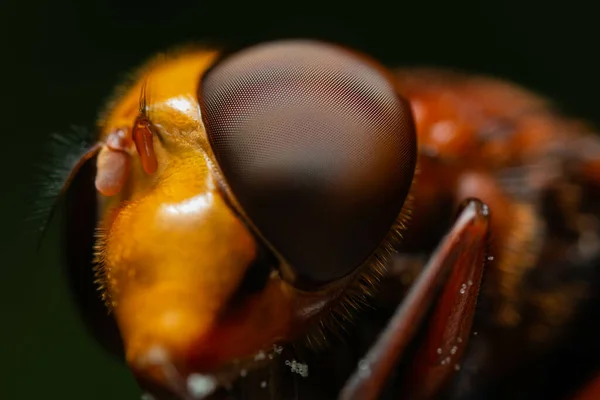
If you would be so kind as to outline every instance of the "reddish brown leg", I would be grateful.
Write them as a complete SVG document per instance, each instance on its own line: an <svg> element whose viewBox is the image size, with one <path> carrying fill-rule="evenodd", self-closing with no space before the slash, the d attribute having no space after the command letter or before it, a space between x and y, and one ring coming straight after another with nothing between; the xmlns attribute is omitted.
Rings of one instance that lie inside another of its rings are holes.
<svg viewBox="0 0 600 400"><path fill-rule="evenodd" d="M427 312L434 306L432 322L427 327L426 338L416 363L415 384L421 390L410 393L410 397L429 398L434 395L453 373L468 341L486 256L489 227L488 207L479 200L469 200L450 231L445 237L397 310L384 331L362 361L341 392L340 399L346 400L355 399L365 400L377 399L407 346L422 323Z"/></svg>

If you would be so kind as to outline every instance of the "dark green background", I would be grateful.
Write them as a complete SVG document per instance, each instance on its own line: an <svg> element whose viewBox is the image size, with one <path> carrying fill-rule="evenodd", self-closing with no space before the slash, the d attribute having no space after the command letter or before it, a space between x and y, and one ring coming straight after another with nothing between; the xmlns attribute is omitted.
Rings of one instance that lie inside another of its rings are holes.
<svg viewBox="0 0 600 400"><path fill-rule="evenodd" d="M600 87L600 59L597 54L599 32L592 2L583 0L560 2L508 0L503 2L409 1L400 2L362 1L356 3L298 2L265 4L248 1L239 5L223 0L210 2L185 0L156 3L140 0L89 0L27 1L3 0L0 6L1 75L0 182L2 221L0 287L0 399L135 399L138 392L127 371L103 353L85 333L61 279L56 222L38 258L15 236L27 204L23 196L30 184L33 155L50 132L65 130L72 124L90 126L101 103L122 75L154 52L188 40L207 40L236 43L286 36L310 36L333 40L359 48L390 64L427 64L456 66L511 78L556 99L566 109L596 121L600 116L597 110Z"/></svg>

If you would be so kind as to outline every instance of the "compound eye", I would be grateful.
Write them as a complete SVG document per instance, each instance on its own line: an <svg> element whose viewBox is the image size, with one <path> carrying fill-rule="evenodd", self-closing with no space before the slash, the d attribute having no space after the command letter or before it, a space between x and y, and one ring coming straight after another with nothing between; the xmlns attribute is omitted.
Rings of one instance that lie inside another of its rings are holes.
<svg viewBox="0 0 600 400"><path fill-rule="evenodd" d="M413 178L416 160L416 137L414 124L408 103L397 95L393 82L382 67L366 58L337 46L313 41L290 40L259 45L226 56L204 75L199 88L199 96L206 130L218 163L231 192L251 222L292 268L298 279L320 285L347 275L367 260L388 235L402 208Z"/></svg>

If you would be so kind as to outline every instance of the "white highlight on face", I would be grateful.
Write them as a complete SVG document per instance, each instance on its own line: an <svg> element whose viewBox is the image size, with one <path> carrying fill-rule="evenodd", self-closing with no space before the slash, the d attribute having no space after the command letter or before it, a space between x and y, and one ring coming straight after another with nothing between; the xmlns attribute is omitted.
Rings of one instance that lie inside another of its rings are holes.
<svg viewBox="0 0 600 400"><path fill-rule="evenodd" d="M169 387L183 399L188 400L201 400L213 393L218 387L218 381L213 377L195 373L189 375L187 379L183 377L171 362L167 351L163 348L159 346L153 346L138 362L142 365L155 365L161 367L169 385ZM155 400L152 396L146 396L141 400Z"/></svg>
<svg viewBox="0 0 600 400"><path fill-rule="evenodd" d="M198 109L192 101L188 97L184 96L181 96L170 98L165 102L168 106L181 112L187 115L192 115L198 112Z"/></svg>
<svg viewBox="0 0 600 400"><path fill-rule="evenodd" d="M162 209L166 214L175 215L181 215L183 216L193 214L197 214L202 212L208 208L212 204L213 200L213 193L209 192L190 198L178 203L174 203L166 204L162 205Z"/></svg>
<svg viewBox="0 0 600 400"><path fill-rule="evenodd" d="M202 399L211 394L216 390L218 386L218 382L214 377L195 373L188 375L187 383L187 387L190 395L195 399Z"/></svg>

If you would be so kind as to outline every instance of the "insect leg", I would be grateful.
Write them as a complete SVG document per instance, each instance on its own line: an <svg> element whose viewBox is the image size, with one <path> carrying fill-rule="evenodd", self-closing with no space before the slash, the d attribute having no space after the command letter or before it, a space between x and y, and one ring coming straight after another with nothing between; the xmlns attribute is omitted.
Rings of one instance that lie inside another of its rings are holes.
<svg viewBox="0 0 600 400"><path fill-rule="evenodd" d="M432 322L427 329L427 338L421 351L425 355L423 359L417 362L419 385L423 385L425 396L433 395L454 370L456 362L466 345L471 325L486 257L489 228L489 212L487 206L477 199L466 201L450 232L446 235L419 277L414 283L403 302L399 305L389 323L343 388L339 399L377 399L397 363L433 304L434 306ZM452 362L443 362L450 354ZM443 285L441 295L439 289Z"/></svg>

